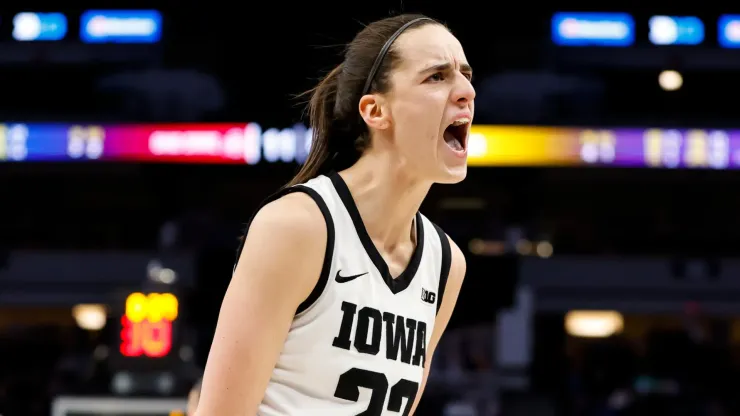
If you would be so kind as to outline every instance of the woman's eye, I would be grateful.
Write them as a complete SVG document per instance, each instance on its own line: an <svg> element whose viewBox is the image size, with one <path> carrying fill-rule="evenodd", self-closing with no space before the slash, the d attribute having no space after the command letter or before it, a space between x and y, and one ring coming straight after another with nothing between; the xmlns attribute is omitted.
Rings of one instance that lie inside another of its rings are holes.
<svg viewBox="0 0 740 416"><path fill-rule="evenodd" d="M440 72L439 72L432 75L428 78L428 80L437 82L445 80L444 79L444 75Z"/></svg>

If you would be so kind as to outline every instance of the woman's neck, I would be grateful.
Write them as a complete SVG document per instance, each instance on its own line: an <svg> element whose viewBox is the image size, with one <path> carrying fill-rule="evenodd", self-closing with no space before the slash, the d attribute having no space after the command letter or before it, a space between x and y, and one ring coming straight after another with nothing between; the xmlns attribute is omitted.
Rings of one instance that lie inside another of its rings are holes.
<svg viewBox="0 0 740 416"><path fill-rule="evenodd" d="M383 250L391 251L400 244L408 242L411 236L413 220L431 186L431 182L421 181L410 177L401 163L389 153L377 153L371 151L362 156L354 165L340 173L350 190L369 235Z"/></svg>

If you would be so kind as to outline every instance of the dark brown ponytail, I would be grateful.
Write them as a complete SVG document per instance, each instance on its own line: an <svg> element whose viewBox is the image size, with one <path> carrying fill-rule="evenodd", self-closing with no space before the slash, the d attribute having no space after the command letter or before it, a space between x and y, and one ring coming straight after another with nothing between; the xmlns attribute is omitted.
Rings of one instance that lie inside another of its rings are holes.
<svg viewBox="0 0 740 416"><path fill-rule="evenodd" d="M305 182L323 173L332 156L330 148L330 136L333 132L332 125L335 121L335 109L339 76L342 70L341 63L325 76L316 87L306 93L311 95L308 107L309 123L312 128L312 141L309 153L306 160L296 175L286 186L291 186Z"/></svg>

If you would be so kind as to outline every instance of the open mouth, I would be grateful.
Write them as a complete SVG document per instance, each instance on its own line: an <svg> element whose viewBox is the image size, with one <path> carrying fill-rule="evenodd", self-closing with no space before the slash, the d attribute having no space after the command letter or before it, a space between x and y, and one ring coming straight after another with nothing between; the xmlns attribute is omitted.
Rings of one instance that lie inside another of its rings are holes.
<svg viewBox="0 0 740 416"><path fill-rule="evenodd" d="M457 152L461 152L465 151L467 143L467 139L470 125L469 120L458 120L446 128L443 135L445 143L453 150Z"/></svg>

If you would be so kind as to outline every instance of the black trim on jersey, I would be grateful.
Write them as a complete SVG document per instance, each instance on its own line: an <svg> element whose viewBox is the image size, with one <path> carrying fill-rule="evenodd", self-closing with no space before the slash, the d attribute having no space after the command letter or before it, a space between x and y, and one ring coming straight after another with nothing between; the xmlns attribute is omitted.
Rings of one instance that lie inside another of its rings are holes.
<svg viewBox="0 0 740 416"><path fill-rule="evenodd" d="M451 266L451 248L449 240L446 234L438 225L433 223L435 229L440 239L442 251L442 255L437 302L437 311L438 313L442 303L443 297L447 282Z"/></svg>
<svg viewBox="0 0 740 416"><path fill-rule="evenodd" d="M394 279L391 275L387 264L375 246L366 229L354 200L349 189L344 181L338 173L333 172L328 175L332 182L339 196L348 212L353 223L357 234L366 252L380 273L384 281L394 295L406 289L410 284L415 276L420 264L422 256L424 243L424 229L421 215L417 212L415 219L416 225L416 246L407 267L399 276Z"/></svg>
<svg viewBox="0 0 740 416"><path fill-rule="evenodd" d="M236 262L238 262L243 248L250 225L261 208L271 202L291 193L297 192L301 192L305 193L312 198L319 208L325 220L327 229L327 243L321 273L316 285L309 295L297 308L296 314L303 312L316 302L324 290L328 282L333 252L335 237L335 232L334 223L330 212L323 198L313 189L303 185L296 185L291 187L282 189L269 197L264 201L260 205L248 223L244 231L242 240L237 250Z"/></svg>

